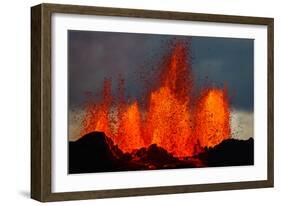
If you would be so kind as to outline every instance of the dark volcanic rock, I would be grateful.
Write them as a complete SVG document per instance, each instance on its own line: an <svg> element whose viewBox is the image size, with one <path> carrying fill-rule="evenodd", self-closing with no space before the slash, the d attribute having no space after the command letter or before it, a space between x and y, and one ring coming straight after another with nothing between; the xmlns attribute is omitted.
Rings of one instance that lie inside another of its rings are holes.
<svg viewBox="0 0 281 206"><path fill-rule="evenodd" d="M249 138L248 140L243 140L231 139L225 140L213 148L206 148L205 152L198 155L197 157L203 161L208 165L206 166L232 166L249 165L253 165L254 163L254 142L253 138Z"/></svg>
<svg viewBox="0 0 281 206"><path fill-rule="evenodd" d="M117 145L114 145L113 141L102 132L92 132L82 137L78 140L74 142L69 142L69 147L68 154L69 152L68 165L68 170L70 174L81 173L106 172L118 171L135 170L141 170L148 169L147 165L132 160L132 156L128 153L124 153L119 149Z"/></svg>
<svg viewBox="0 0 281 206"><path fill-rule="evenodd" d="M142 148L133 153L133 159L140 163L141 163L148 166L148 169L164 169L183 168L187 168L194 167L196 166L193 161L184 160L180 160L165 150L164 148L157 146L157 144L153 144L146 148Z"/></svg>
<svg viewBox="0 0 281 206"><path fill-rule="evenodd" d="M69 173L77 173L98 172L112 170L118 168L124 154L118 147L114 145L111 139L105 136L104 132L93 132L84 136L75 142L69 142Z"/></svg>
<svg viewBox="0 0 281 206"><path fill-rule="evenodd" d="M137 151L136 154L140 161L152 163L150 164L158 164L156 165L163 164L167 164L176 161L177 159L175 158L169 153L164 149L162 147L158 147L156 144L152 144L147 148L143 148Z"/></svg>
<svg viewBox="0 0 281 206"><path fill-rule="evenodd" d="M124 153L119 149L117 145L114 145L113 141L102 132L92 132L82 137L78 140L74 142L69 142L69 174L81 173L104 172L136 170L159 169L185 168L196 167L193 161L184 160L180 160L174 157L163 148L158 146L155 144L150 145L148 148L142 148L135 151L131 153Z"/></svg>
<svg viewBox="0 0 281 206"><path fill-rule="evenodd" d="M189 157L178 159L168 152L163 148L153 144L146 148L141 148L130 153L123 153L113 141L102 132L92 132L82 137L78 140L74 142L69 142L69 160L68 158L69 166L69 174L80 173L107 172L118 171L157 169L189 168L212 166L224 166L245 165L249 165L253 164L253 140L251 137L248 141L230 139L223 142L213 148L205 148L206 151L194 157Z"/></svg>

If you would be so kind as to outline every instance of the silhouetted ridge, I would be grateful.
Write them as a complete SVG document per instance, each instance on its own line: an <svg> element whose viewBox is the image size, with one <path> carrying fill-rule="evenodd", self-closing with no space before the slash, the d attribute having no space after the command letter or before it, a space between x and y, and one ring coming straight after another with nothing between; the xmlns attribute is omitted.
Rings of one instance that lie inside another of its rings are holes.
<svg viewBox="0 0 281 206"><path fill-rule="evenodd" d="M153 144L146 148L141 148L130 153L124 153L113 143L112 139L108 137L102 132L92 132L85 135L75 142L69 142L69 174L80 173L105 172L136 170L159 169L188 168L214 166L253 165L253 137L246 141L231 139L225 140L213 148L205 148L206 151L194 157L187 157L180 159L175 157L163 148Z"/></svg>
<svg viewBox="0 0 281 206"><path fill-rule="evenodd" d="M69 173L76 173L95 172L99 172L114 169L118 165L119 159L121 159L123 154L121 150L119 150L117 146L114 146L112 140L105 136L104 132L93 132L84 136L75 142L69 142Z"/></svg>
<svg viewBox="0 0 281 206"><path fill-rule="evenodd" d="M206 148L205 152L198 155L199 158L208 164L208 166L230 166L249 165L253 165L254 163L254 142L253 138L249 138L248 140L244 140L230 139L225 140L220 143L213 148Z"/></svg>

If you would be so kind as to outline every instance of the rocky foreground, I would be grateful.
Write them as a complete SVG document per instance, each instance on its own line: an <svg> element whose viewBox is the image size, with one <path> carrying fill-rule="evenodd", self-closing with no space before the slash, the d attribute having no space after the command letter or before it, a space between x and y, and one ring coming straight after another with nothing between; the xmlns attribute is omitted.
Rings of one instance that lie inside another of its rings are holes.
<svg viewBox="0 0 281 206"><path fill-rule="evenodd" d="M224 166L254 165L254 142L253 138L246 140L241 140L231 139L225 140L213 148L205 148L205 151L193 157L187 157L180 159L174 157L164 149L154 144L151 145L147 148L143 148L136 150L131 153L123 153L113 141L102 132L92 132L82 137L78 140L74 142L70 141L68 150L69 154L69 174L82 173L104 172L121 171L143 170L162 169L189 168Z"/></svg>

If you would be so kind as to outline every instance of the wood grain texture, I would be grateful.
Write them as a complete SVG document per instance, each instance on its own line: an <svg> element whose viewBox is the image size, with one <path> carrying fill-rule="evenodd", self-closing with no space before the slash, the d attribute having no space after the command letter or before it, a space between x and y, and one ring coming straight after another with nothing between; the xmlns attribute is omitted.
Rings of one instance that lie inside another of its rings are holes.
<svg viewBox="0 0 281 206"><path fill-rule="evenodd" d="M41 83L41 60L42 62L41 53L41 21L42 23L41 14L41 6L37 6L32 8L31 15L31 197L37 200L42 200L42 165L41 157L42 159L41 144L42 139L41 136Z"/></svg>
<svg viewBox="0 0 281 206"><path fill-rule="evenodd" d="M31 8L31 39L32 43L31 50L31 103L31 147L31 197L37 200L44 201L51 194L51 10L45 9L43 5L39 5Z"/></svg>
<svg viewBox="0 0 281 206"><path fill-rule="evenodd" d="M162 11L157 11L130 9L96 7L69 5L47 4L43 4L32 7L31 12L31 113L31 197L42 202L53 201L76 200L84 199L118 197L148 195L155 195L177 193L198 192L241 189L272 187L274 180L274 171L273 156L274 152L273 135L273 114L274 110L273 99L273 45L274 31L273 27L274 23L272 18L251 17L190 13ZM57 193L53 193L51 189L51 181L52 177L51 168L51 117L51 85L51 17L53 13L64 13L86 15L96 15L161 19L193 21L232 23L262 25L266 25L268 29L268 138L268 179L261 181L238 182L211 184L189 185L125 189L90 191Z"/></svg>
<svg viewBox="0 0 281 206"><path fill-rule="evenodd" d="M168 11L150 10L131 9L121 8L100 7L86 6L72 5L52 4L43 4L44 7L53 12L60 13L76 14L83 15L99 15L114 16L127 17L146 18L165 19L174 20L197 21L213 22L230 23L248 24L263 25L267 25L271 18L258 17L242 16L225 15L209 14L197 13L175 12Z"/></svg>
<svg viewBox="0 0 281 206"><path fill-rule="evenodd" d="M267 159L268 166L267 171L268 176L267 178L272 187L274 186L274 20L272 19L268 22L267 39L268 47L267 45L268 53L268 62L267 60L268 68L267 74L268 76L267 80L268 88L268 95L267 99L268 107L268 126L267 139L268 143L267 154L268 158Z"/></svg>

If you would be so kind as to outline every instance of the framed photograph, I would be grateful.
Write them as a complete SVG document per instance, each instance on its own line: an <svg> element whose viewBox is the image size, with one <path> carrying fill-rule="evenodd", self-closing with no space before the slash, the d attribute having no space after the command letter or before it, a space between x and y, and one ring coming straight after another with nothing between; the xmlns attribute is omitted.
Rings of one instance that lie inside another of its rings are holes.
<svg viewBox="0 0 281 206"><path fill-rule="evenodd" d="M274 178L273 159L273 28L274 22L272 18L253 17L143 10L50 4L41 4L31 8L31 111L31 197L42 202L145 195L149 195L273 187Z"/></svg>

